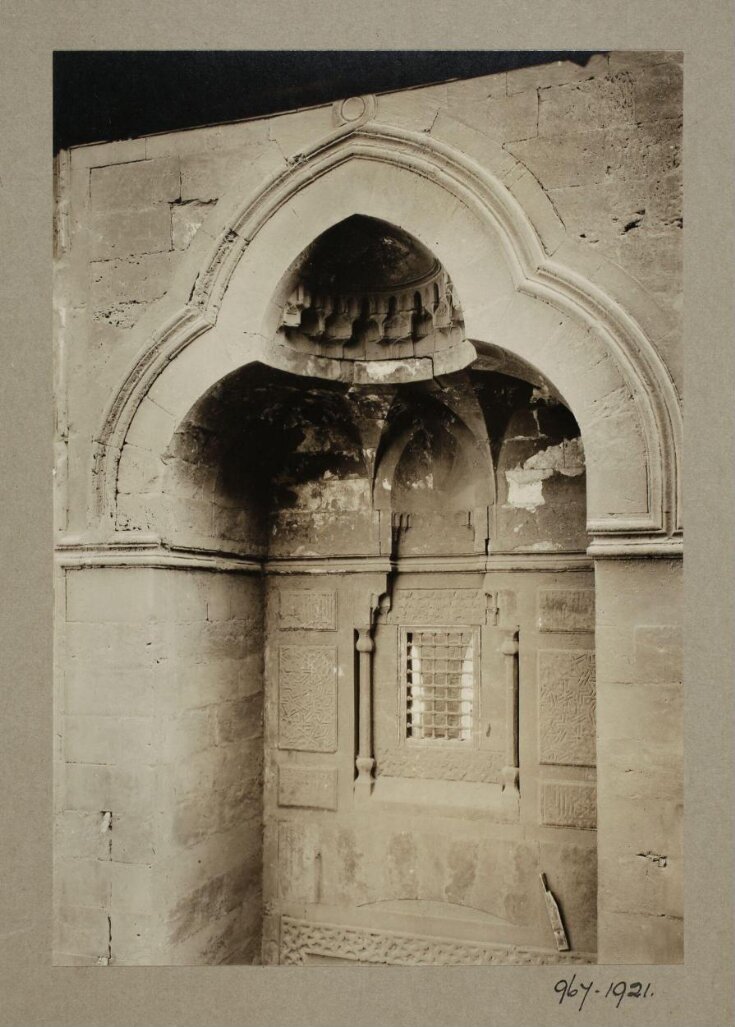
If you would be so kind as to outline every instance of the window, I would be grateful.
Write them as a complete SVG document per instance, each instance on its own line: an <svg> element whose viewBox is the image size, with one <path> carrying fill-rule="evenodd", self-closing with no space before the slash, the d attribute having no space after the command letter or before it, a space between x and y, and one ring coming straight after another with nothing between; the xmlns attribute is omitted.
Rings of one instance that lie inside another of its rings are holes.
<svg viewBox="0 0 735 1027"><path fill-rule="evenodd" d="M473 727L476 715L477 655L477 634L472 628L417 628L402 630L402 655L405 739L410 742L440 742L472 745L474 741Z"/></svg>

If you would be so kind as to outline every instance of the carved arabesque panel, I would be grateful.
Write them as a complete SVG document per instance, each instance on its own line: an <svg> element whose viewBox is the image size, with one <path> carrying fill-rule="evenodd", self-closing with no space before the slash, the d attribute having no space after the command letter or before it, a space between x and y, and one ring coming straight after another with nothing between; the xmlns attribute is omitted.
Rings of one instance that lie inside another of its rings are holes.
<svg viewBox="0 0 735 1027"><path fill-rule="evenodd" d="M539 762L547 764L591 766L595 765L595 656L593 651L581 650L538 650Z"/></svg>
<svg viewBox="0 0 735 1027"><path fill-rule="evenodd" d="M337 651L335 646L315 646L281 645L278 651L278 678L279 700L278 711L279 733L278 748L318 752L335 752L337 747Z"/></svg>

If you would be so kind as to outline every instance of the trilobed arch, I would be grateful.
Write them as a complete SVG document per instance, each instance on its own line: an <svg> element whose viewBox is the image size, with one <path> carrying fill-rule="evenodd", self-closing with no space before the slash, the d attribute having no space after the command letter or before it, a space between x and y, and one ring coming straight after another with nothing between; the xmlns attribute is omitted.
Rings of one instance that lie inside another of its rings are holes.
<svg viewBox="0 0 735 1027"><path fill-rule="evenodd" d="M110 406L100 433L95 472L96 512L102 524L114 524L117 484L123 472L134 482L136 472L124 451L128 440L159 459L186 413L210 386L240 366L256 361L298 373L305 367L275 338L285 310L281 283L296 259L325 231L355 214L378 219L410 234L442 264L461 298L465 332L479 352L500 350L538 370L561 393L582 428L588 467L588 525L592 533L663 538L677 528L677 457L681 432L680 410L669 374L637 322L601 290L547 255L531 222L499 180L450 147L420 136L376 125L365 125L322 141L229 217L213 250L195 275L190 265L187 299L177 307L174 295L160 305L159 316L167 315L165 326L154 329L154 312L141 326L141 354ZM333 373L312 358L311 373Z"/></svg>

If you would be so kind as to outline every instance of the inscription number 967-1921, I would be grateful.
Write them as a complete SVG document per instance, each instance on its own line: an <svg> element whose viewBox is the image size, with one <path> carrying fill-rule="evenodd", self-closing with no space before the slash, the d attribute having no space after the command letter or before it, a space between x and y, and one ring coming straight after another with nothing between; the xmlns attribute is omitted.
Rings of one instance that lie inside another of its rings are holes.
<svg viewBox="0 0 735 1027"><path fill-rule="evenodd" d="M579 998L578 1012L581 1011L590 993L615 1000L616 1008L619 1008L624 999L637 999L654 997L650 983L618 981L612 981L606 989L596 987L593 980L586 984L580 980L575 986L576 974L572 974L571 980L561 979L556 982L554 990L559 996L560 1005L566 1000L572 1000Z"/></svg>

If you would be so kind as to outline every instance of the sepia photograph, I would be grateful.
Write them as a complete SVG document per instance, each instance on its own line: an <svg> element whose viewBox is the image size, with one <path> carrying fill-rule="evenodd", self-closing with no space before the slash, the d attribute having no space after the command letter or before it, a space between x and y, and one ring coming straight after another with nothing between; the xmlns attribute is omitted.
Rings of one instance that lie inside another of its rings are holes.
<svg viewBox="0 0 735 1027"><path fill-rule="evenodd" d="M595 964L675 965L684 963L682 608L682 52L671 50L533 51L61 51L54 53L54 719L53 962L55 966L370 965L553 965L566 978Z"/></svg>

